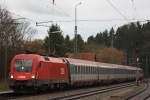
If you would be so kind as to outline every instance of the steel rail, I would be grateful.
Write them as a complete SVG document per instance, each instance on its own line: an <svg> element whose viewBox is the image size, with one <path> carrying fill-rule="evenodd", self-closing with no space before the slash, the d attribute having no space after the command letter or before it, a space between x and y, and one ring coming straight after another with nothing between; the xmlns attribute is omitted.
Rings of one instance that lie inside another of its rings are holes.
<svg viewBox="0 0 150 100"><path fill-rule="evenodd" d="M61 96L49 98L48 100L63 100L61 99L66 100L73 100L83 98L85 97L94 95L107 92L120 89L124 88L129 87L135 86L135 83L132 83L123 85L122 84L119 86L115 86L102 89L98 89L84 92L70 95L66 96Z"/></svg>
<svg viewBox="0 0 150 100"><path fill-rule="evenodd" d="M135 97L141 94L147 90L148 90L149 86L148 82L147 84L146 82L144 88L140 91L139 91L134 94L130 96L125 98L124 100L131 100ZM150 95L147 96L143 98L143 100L147 100L148 97L149 99Z"/></svg>

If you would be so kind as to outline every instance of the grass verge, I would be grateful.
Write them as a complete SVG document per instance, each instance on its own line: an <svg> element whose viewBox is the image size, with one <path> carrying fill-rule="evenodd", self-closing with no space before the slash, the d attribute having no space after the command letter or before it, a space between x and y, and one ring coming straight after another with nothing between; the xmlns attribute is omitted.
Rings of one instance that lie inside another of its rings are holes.
<svg viewBox="0 0 150 100"><path fill-rule="evenodd" d="M8 83L4 81L0 81L0 91L4 91L9 90L9 88Z"/></svg>

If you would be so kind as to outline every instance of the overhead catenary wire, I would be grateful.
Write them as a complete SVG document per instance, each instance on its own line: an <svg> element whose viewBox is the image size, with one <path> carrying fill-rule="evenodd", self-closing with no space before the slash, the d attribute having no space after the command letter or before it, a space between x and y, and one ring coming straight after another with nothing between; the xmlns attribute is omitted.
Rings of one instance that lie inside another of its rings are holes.
<svg viewBox="0 0 150 100"><path fill-rule="evenodd" d="M111 8L114 8L124 19L125 20L128 22L128 18L115 6L110 0L106 0L108 3L109 4L113 7Z"/></svg>
<svg viewBox="0 0 150 100"><path fill-rule="evenodd" d="M19 20L17 19L22 20L27 20L25 21L29 20L28 21L36 23L36 21L32 19L25 17L22 16L13 12L9 11L8 12L12 15L13 15L17 17L20 17L18 18L14 18L15 21L16 19Z"/></svg>
<svg viewBox="0 0 150 100"><path fill-rule="evenodd" d="M135 1L133 0L131 0L133 12L133 20L136 20L139 15L137 11L137 9L135 5ZM136 18L136 16L137 16L137 17Z"/></svg>
<svg viewBox="0 0 150 100"><path fill-rule="evenodd" d="M78 22L107 22L118 21L122 21L125 19L84 19L82 20L78 20ZM66 23L71 23L75 21L73 20L48 20L50 21L36 22L37 25L42 24L51 23L55 22ZM136 19L141 22L150 21L148 19ZM132 19L126 19L130 22L136 22Z"/></svg>

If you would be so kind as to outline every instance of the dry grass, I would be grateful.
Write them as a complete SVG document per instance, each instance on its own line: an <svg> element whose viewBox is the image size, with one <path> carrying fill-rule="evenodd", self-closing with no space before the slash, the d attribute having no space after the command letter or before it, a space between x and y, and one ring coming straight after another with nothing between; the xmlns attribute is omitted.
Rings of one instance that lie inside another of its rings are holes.
<svg viewBox="0 0 150 100"><path fill-rule="evenodd" d="M0 91L4 91L9 90L8 83L4 81L0 81Z"/></svg>

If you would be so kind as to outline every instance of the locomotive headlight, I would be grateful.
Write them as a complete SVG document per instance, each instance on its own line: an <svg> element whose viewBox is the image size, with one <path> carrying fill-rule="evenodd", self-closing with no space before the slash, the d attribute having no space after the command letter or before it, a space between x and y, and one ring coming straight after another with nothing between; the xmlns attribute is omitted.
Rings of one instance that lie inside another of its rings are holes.
<svg viewBox="0 0 150 100"><path fill-rule="evenodd" d="M31 78L34 79L35 79L35 75L32 75Z"/></svg>
<svg viewBox="0 0 150 100"><path fill-rule="evenodd" d="M15 77L12 75L9 77L12 79Z"/></svg>

